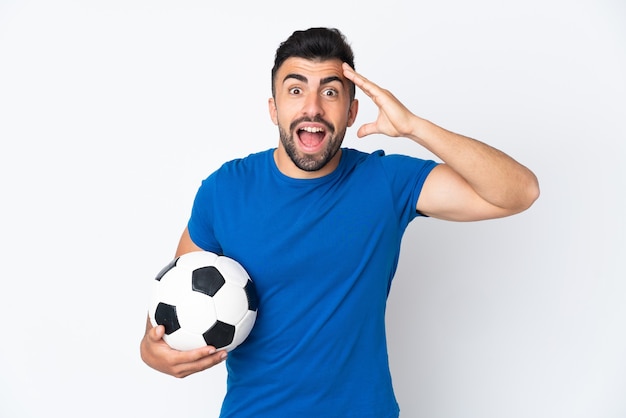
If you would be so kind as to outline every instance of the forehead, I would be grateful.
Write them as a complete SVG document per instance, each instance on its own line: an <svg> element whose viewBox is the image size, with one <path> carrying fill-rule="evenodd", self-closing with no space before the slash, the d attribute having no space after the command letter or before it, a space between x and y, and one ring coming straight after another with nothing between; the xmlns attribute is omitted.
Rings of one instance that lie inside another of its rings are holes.
<svg viewBox="0 0 626 418"><path fill-rule="evenodd" d="M275 83L282 84L287 76L295 74L303 76L310 82L334 76L338 77L342 80L345 80L342 68L342 61L338 59L324 60L314 60L297 57L290 57L281 65L276 74L276 78Z"/></svg>

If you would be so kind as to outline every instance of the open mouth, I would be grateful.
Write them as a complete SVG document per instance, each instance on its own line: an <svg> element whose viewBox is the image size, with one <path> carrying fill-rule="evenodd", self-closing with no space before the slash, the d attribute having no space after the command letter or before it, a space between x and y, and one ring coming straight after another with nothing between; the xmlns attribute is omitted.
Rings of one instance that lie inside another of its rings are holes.
<svg viewBox="0 0 626 418"><path fill-rule="evenodd" d="M303 126L296 131L301 144L308 149L314 149L320 146L323 142L326 136L326 128L319 126Z"/></svg>

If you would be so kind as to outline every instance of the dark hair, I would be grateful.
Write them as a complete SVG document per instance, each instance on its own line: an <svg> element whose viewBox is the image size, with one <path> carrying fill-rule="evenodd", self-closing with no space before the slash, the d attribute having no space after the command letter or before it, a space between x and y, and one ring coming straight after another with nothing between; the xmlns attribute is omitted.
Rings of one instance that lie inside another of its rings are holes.
<svg viewBox="0 0 626 418"><path fill-rule="evenodd" d="M319 61L337 59L347 63L354 68L354 54L344 35L338 29L332 28L311 28L306 30L295 31L286 41L282 42L276 51L274 63L271 74L272 80L272 95L275 96L275 76L278 70L285 60L292 57L296 57ZM350 81L350 95L352 100L355 95L355 85Z"/></svg>

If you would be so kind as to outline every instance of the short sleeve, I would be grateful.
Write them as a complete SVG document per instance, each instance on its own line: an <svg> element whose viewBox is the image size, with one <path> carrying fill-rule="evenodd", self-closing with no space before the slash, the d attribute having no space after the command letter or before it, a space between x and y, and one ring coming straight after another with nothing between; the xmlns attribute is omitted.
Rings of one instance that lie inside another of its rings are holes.
<svg viewBox="0 0 626 418"><path fill-rule="evenodd" d="M204 250L221 254L221 247L215 236L213 223L215 218L214 204L216 200L215 198L216 182L217 173L214 173L210 176L202 181L194 199L190 218L187 225L190 236L193 242Z"/></svg>
<svg viewBox="0 0 626 418"><path fill-rule="evenodd" d="M431 160L425 160L409 156L392 154L381 157L381 160L384 170L390 183L396 206L396 210L403 221L407 224L412 220L421 215L416 209L417 202L426 179L431 171L439 164Z"/></svg>

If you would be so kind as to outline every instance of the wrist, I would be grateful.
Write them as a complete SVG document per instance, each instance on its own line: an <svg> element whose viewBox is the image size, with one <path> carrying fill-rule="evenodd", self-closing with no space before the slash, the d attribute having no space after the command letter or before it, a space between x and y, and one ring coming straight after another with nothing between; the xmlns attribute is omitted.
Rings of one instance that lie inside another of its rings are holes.
<svg viewBox="0 0 626 418"><path fill-rule="evenodd" d="M411 128L407 137L421 145L425 145L429 137L432 136L432 129L436 126L427 120L415 115L414 114L410 124Z"/></svg>

